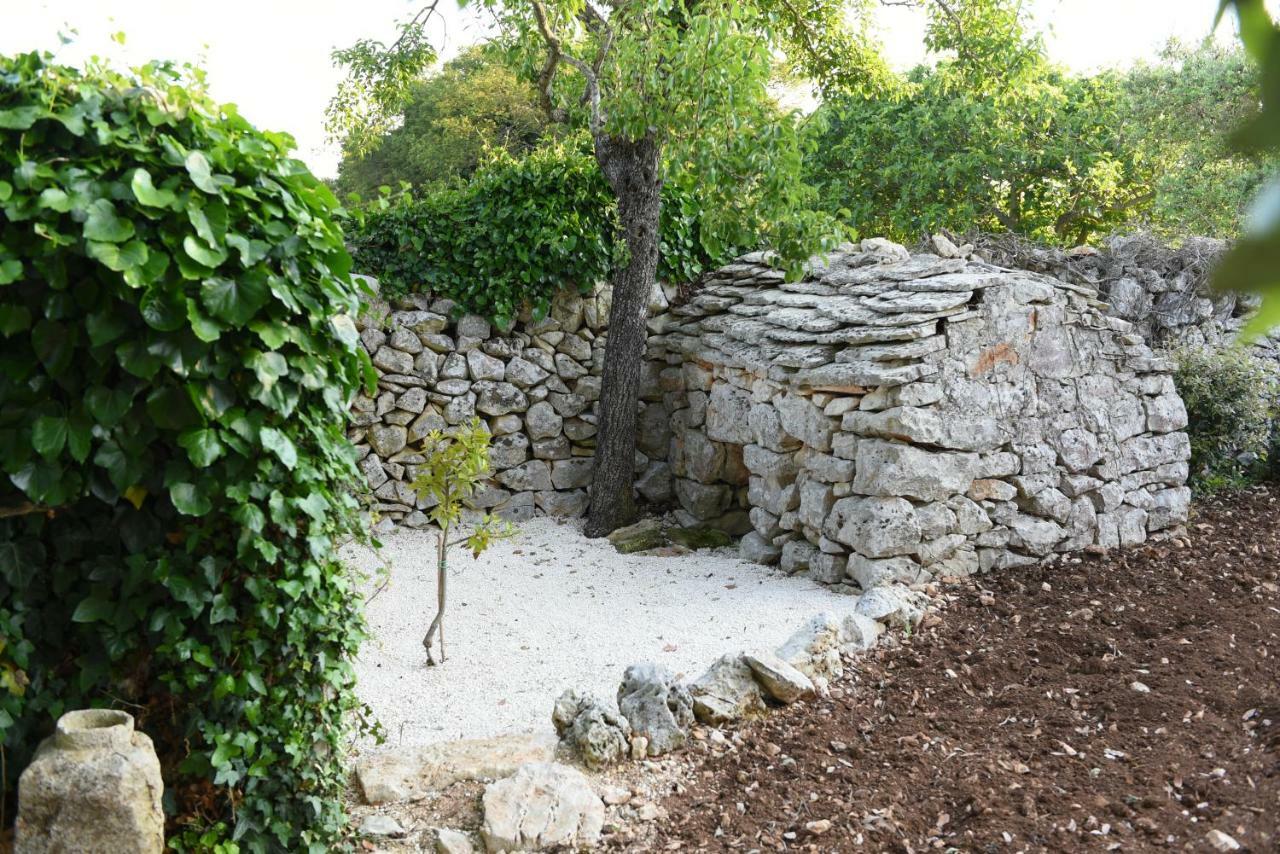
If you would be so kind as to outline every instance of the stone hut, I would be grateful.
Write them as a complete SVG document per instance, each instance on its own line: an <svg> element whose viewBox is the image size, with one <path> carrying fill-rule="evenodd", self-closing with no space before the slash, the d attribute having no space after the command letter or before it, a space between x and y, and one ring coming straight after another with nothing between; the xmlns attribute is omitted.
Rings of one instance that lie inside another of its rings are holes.
<svg viewBox="0 0 1280 854"><path fill-rule="evenodd" d="M964 250L915 255L888 241L870 240L836 253L791 281L755 253L711 275L686 302L651 320L650 367L640 432L650 482L669 472L684 521L709 523L741 535L744 557L808 573L824 583L870 587L893 579L910 582L1032 563L1056 552L1134 545L1184 522L1189 506L1187 415L1173 385L1171 362L1155 355L1125 320L1109 316L1092 288L984 263Z"/></svg>

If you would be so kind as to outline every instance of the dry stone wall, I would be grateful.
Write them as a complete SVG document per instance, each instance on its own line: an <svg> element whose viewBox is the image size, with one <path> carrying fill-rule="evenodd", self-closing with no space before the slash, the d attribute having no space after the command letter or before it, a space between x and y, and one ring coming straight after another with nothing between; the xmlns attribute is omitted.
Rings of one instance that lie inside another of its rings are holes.
<svg viewBox="0 0 1280 854"><path fill-rule="evenodd" d="M1188 509L1186 412L1173 386L1171 362L1152 353L1128 321L1106 315L1094 288L988 264L941 240L938 254L914 254L885 240L869 240L813 265L800 281L788 281L759 254L746 257L709 278L689 301L651 320L650 371L641 418L645 454L669 471L682 516L743 534L743 556L854 590L896 581L913 582L1035 562L1057 552L1135 544L1184 522Z"/></svg>
<svg viewBox="0 0 1280 854"><path fill-rule="evenodd" d="M455 318L454 303L413 294L393 305L373 303L358 321L361 340L379 374L377 395L356 398L349 437L360 455L360 465L385 526L400 523L415 527L427 524L428 503L418 498L409 486L422 462L422 440L434 429L445 431L479 416L492 432L491 459L494 476L476 496L475 506L520 521L537 513L573 517L585 512L596 429L595 405L600 395L600 374L609 304L608 290L602 287L587 296L565 292L541 322L525 317L505 334L474 314Z"/></svg>

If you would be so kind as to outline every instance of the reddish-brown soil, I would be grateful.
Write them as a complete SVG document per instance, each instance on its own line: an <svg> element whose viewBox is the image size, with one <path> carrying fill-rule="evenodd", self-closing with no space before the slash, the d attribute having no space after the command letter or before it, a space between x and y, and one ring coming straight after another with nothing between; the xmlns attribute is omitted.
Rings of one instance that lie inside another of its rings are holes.
<svg viewBox="0 0 1280 854"><path fill-rule="evenodd" d="M626 850L989 851L1219 850L1280 851L1280 492L1256 489L1199 505L1185 537L1107 556L1087 556L983 578L948 607L942 623L860 663L829 698L782 711L741 731L742 743L694 760L686 787L661 802L664 817L650 825L646 839L619 832L610 843Z"/></svg>

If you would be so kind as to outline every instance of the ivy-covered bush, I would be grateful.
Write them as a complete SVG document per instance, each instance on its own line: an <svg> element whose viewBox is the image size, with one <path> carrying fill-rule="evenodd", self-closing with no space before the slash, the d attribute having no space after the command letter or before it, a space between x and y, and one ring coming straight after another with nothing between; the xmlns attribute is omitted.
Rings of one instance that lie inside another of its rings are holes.
<svg viewBox="0 0 1280 854"><path fill-rule="evenodd" d="M417 198L407 192L388 193L365 208L352 222L350 240L359 272L378 277L386 294L427 292L454 300L464 310L487 316L505 328L527 305L539 316L561 288L574 287L587 291L609 276L622 251L612 193L592 155L585 134L548 144L520 157L497 150L464 185L428 189ZM687 283L708 267L721 265L740 250L735 245L708 244L700 226L705 213L692 188L683 189L671 182L664 187L659 280Z"/></svg>
<svg viewBox="0 0 1280 854"><path fill-rule="evenodd" d="M0 728L9 816L16 777L60 713L74 707L109 706L129 710L157 744L165 774L171 835L177 848L229 851L329 851L343 828L341 756L356 705L350 660L364 632L353 584L335 555L335 542L359 533L353 456L343 434L348 400L372 367L360 353L352 321L358 300L330 191L289 155L291 138L256 130L232 110L209 101L195 75L159 63L126 75L95 66L75 71L35 53L0 59L0 568Z"/></svg>
<svg viewBox="0 0 1280 854"><path fill-rule="evenodd" d="M1177 352L1175 382L1187 408L1189 423L1187 429L1191 444L1190 485L1202 494L1246 484L1263 476L1271 442L1280 382L1274 365L1251 355L1244 349L1213 351L1202 349L1188 349Z"/></svg>

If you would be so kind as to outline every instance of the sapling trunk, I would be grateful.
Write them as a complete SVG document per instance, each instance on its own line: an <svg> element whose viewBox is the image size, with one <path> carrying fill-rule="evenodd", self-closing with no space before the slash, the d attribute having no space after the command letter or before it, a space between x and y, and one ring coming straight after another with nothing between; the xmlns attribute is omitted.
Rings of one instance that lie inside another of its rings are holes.
<svg viewBox="0 0 1280 854"><path fill-rule="evenodd" d="M444 662L446 658L443 628L443 620L447 599L447 548L448 526L440 531L437 541L437 611L422 642L427 654L427 662L429 666ZM440 651L440 659L438 663L434 658L432 652L432 643L433 635L438 635Z"/></svg>

